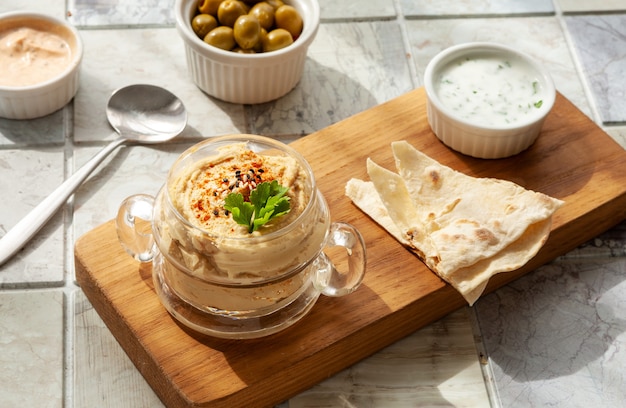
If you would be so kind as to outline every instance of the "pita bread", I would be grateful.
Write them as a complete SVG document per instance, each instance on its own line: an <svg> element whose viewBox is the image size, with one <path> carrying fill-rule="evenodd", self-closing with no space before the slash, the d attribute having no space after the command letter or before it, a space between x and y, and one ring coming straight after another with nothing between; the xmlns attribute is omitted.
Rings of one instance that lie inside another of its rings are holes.
<svg viewBox="0 0 626 408"><path fill-rule="evenodd" d="M552 215L564 202L537 192L530 191L512 182L490 178L475 178L446 167L412 147L407 141L391 143L398 173L386 169L367 159L367 169L371 181L351 179L346 186L346 194L359 208L382 226L401 243L412 249L428 267L460 292L471 305L480 297L491 276L497 273L518 269L536 255L547 239L551 228Z"/></svg>

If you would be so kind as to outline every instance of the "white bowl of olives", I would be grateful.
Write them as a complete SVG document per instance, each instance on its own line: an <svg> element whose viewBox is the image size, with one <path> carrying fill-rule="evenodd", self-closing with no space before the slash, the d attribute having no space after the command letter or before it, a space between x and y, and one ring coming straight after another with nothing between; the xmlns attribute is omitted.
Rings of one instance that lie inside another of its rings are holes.
<svg viewBox="0 0 626 408"><path fill-rule="evenodd" d="M245 104L265 103L282 97L294 88L302 77L308 49L315 37L319 26L320 10L318 0L176 0L175 10L177 30L184 42L188 68L193 81L202 90L211 96L227 102Z"/></svg>

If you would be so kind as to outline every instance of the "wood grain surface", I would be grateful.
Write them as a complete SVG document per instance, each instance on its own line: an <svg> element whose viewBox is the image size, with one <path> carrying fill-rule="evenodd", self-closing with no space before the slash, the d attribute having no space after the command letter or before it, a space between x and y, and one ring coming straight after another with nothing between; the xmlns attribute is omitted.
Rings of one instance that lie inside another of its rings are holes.
<svg viewBox="0 0 626 408"><path fill-rule="evenodd" d="M133 362L165 404L170 407L264 407L281 402L464 305L464 300L455 290L443 282L372 220L359 211L344 194L345 183L352 177L367 179L365 161L367 157L390 169L394 169L390 141L406 140L436 160L468 175L506 179L566 201L555 215L549 240L536 257L519 270L497 275L490 281L486 292L492 291L585 242L626 218L626 152L588 118L560 94L537 142L526 151L511 158L492 160L474 159L454 152L438 141L427 124L425 92L420 88L294 142L292 146L303 154L312 166L320 189L328 200L333 220L350 222L360 230L366 242L368 254L366 277L361 287L351 295L340 298L321 297L311 312L295 325L278 334L255 340L222 340L196 334L176 323L160 304L153 288L150 265L137 263L125 253L118 242L113 222L108 222L82 236L75 244L76 278L86 295Z"/></svg>

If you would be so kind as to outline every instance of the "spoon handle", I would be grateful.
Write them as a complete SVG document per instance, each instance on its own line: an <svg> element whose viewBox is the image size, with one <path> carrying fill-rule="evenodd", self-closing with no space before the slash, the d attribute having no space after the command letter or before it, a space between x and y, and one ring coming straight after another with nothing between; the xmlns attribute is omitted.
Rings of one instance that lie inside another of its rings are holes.
<svg viewBox="0 0 626 408"><path fill-rule="evenodd" d="M7 260L25 245L45 224L58 210L96 167L115 149L126 141L124 137L120 137L111 142L60 185L54 191L32 210L0 239L0 265L4 264Z"/></svg>

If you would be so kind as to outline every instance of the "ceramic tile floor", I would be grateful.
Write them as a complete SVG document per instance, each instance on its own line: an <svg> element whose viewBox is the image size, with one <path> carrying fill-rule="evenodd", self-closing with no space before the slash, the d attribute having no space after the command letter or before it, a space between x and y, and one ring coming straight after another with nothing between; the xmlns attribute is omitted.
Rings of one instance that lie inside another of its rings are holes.
<svg viewBox="0 0 626 408"><path fill-rule="evenodd" d="M465 41L495 41L507 43L533 55L550 69L558 89L626 148L624 92L626 88L626 1L483 1L475 0L431 2L403 0L321 1L323 23L310 52L303 80L293 92L273 103L254 106L231 105L205 97L188 79L181 45L173 25L172 0L32 1L0 2L0 12L25 8L64 17L80 28L86 47L80 90L72 105L47 117L29 121L0 120L0 231L5 231L113 136L104 116L105 102L113 89L134 82L150 82L174 90L189 108L190 124L178 142L156 148L136 147L121 149L100 167L70 202L15 259L0 268L0 406L153 407L161 405L74 282L72 252L73 240L113 216L121 199L131 194L156 191L174 157L192 142L206 136L246 132L270 135L286 142L315 131L420 86L426 63L442 48ZM482 299L474 309L458 311L282 405L291 407L342 406L544 406L617 406L626 399L625 352L626 228L623 224L559 260ZM417 372L432 372L431 378L402 378L390 386L384 379L390 373ZM485 366L473 359L481 349L489 354ZM448 355L435 353L442 343L450 346ZM486 374L485 390L475 383ZM445 335L453 327L457 336Z"/></svg>

